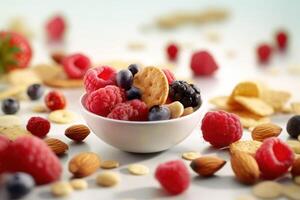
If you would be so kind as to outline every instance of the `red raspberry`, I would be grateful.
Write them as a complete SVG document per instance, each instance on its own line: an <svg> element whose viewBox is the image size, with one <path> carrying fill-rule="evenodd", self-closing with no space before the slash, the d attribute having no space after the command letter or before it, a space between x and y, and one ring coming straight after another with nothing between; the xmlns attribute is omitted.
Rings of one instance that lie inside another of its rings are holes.
<svg viewBox="0 0 300 200"><path fill-rule="evenodd" d="M5 171L5 167L4 165L6 162L5 158L7 147L9 146L10 142L10 141L7 137L0 135L0 174Z"/></svg>
<svg viewBox="0 0 300 200"><path fill-rule="evenodd" d="M277 45L280 50L285 50L287 48L288 42L288 34L284 31L280 31L276 33L276 39Z"/></svg>
<svg viewBox="0 0 300 200"><path fill-rule="evenodd" d="M169 85L173 83L172 82L176 80L176 79L173 73L168 69L163 69L163 71L168 80L168 83Z"/></svg>
<svg viewBox="0 0 300 200"><path fill-rule="evenodd" d="M111 111L107 117L109 118L121 120L136 121L146 121L148 117L148 109L147 105L143 102L140 100L136 99L134 100L128 101L124 103L120 103L116 105L112 111Z"/></svg>
<svg viewBox="0 0 300 200"><path fill-rule="evenodd" d="M66 25L65 21L63 17L59 15L52 17L46 24L46 30L47 36L49 41L61 41L63 38L65 33Z"/></svg>
<svg viewBox="0 0 300 200"><path fill-rule="evenodd" d="M33 136L23 136L18 138L8 146L6 157L7 161L5 164L9 172L24 172L30 174L35 180L36 184L46 184L55 181L59 179L62 172L62 167L60 162L56 155L52 151L43 140Z"/></svg>
<svg viewBox="0 0 300 200"><path fill-rule="evenodd" d="M260 147L257 151L255 157L259 167L262 174L262 177L266 179L275 179L281 176L287 172L292 165L294 160L294 153L292 149L285 143L278 138L274 137L270 137L272 138L265 139Z"/></svg>
<svg viewBox="0 0 300 200"><path fill-rule="evenodd" d="M203 135L205 141L207 141L213 146L217 148L220 148L228 146L232 143L240 139L242 136L243 131L241 123L238 116L234 114L225 112L223 111L214 111L212 112L207 112L202 121L202 125L201 128Z"/></svg>
<svg viewBox="0 0 300 200"><path fill-rule="evenodd" d="M89 69L86 73L84 77L84 85L87 93L90 93L100 88L102 88L108 85L116 85L116 76L117 72L112 68L108 66L101 66L103 67L98 67Z"/></svg>
<svg viewBox="0 0 300 200"><path fill-rule="evenodd" d="M262 44L257 47L257 58L260 63L265 63L269 62L270 58L272 54L272 49L270 45L268 44Z"/></svg>
<svg viewBox="0 0 300 200"><path fill-rule="evenodd" d="M209 52L205 51L198 51L193 54L191 59L191 63L190 65L194 75L199 76L209 76L214 74L214 73L218 68L218 66L213 57Z"/></svg>
<svg viewBox="0 0 300 200"><path fill-rule="evenodd" d="M38 137L43 138L46 136L50 129L50 122L48 120L41 117L31 117L28 122L26 127L28 131L32 133L34 135Z"/></svg>
<svg viewBox="0 0 300 200"><path fill-rule="evenodd" d="M85 104L86 108L90 111L96 114L103 116L107 116L111 111L118 103L122 103L125 99L125 95L124 90L123 90L116 86L115 86L110 85L103 88L101 88L89 94L86 99Z"/></svg>
<svg viewBox="0 0 300 200"><path fill-rule="evenodd" d="M176 44L172 43L173 44L169 44L166 49L167 55L169 60L172 61L176 61L177 59L179 49L178 48Z"/></svg>
<svg viewBox="0 0 300 200"><path fill-rule="evenodd" d="M82 54L77 53L77 54L70 55L65 57L64 58L62 62L63 68L64 66L64 70L70 79L78 79L83 78L88 69L90 68L91 64L90 59L86 56Z"/></svg>
<svg viewBox="0 0 300 200"><path fill-rule="evenodd" d="M176 195L181 193L188 189L188 188L190 184L190 178L188 170L183 161L179 160L174 160L172 161L166 162L161 164L156 168L155 175L156 178L164 189L171 194Z"/></svg>
<svg viewBox="0 0 300 200"><path fill-rule="evenodd" d="M66 106L66 100L64 96L61 92L57 91L50 91L45 97L45 103L47 107L51 110L55 110L64 109Z"/></svg>

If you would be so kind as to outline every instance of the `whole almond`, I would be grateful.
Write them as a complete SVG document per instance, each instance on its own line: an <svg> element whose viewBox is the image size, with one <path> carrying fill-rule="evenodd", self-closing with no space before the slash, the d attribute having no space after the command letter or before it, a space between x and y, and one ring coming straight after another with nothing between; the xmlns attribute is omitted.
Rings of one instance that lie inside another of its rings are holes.
<svg viewBox="0 0 300 200"><path fill-rule="evenodd" d="M252 136L253 140L261 141L261 142L265 139L271 137L275 137L279 136L282 130L282 128L274 124L270 123L265 123L267 124L262 124L255 127L252 132Z"/></svg>
<svg viewBox="0 0 300 200"><path fill-rule="evenodd" d="M81 153L72 158L69 163L69 170L74 176L75 177L79 178L88 176L92 174L98 170L100 166L101 162L100 158L97 154L90 152L85 152Z"/></svg>
<svg viewBox="0 0 300 200"><path fill-rule="evenodd" d="M234 172L237 179L241 182L245 184L253 184L258 181L260 174L259 168L257 163L253 156L250 155L244 152L240 152L238 151L231 154L231 166Z"/></svg>
<svg viewBox="0 0 300 200"><path fill-rule="evenodd" d="M220 169L226 164L226 161L218 157L214 156L202 156L204 157L197 158L192 161L190 165L191 168L198 174L202 176L207 177L211 176Z"/></svg>
<svg viewBox="0 0 300 200"><path fill-rule="evenodd" d="M296 159L293 164L291 169L291 173L293 177L295 177L300 176L300 157Z"/></svg>
<svg viewBox="0 0 300 200"><path fill-rule="evenodd" d="M56 155L61 155L65 153L69 148L67 144L60 140L55 138L48 138L44 140L44 141Z"/></svg>
<svg viewBox="0 0 300 200"><path fill-rule="evenodd" d="M58 64L62 64L62 61L66 56L64 52L58 52L60 51L56 52L53 52L51 55L52 60L56 63Z"/></svg>
<svg viewBox="0 0 300 200"><path fill-rule="evenodd" d="M75 125L71 126L65 130L65 135L69 138L77 142L81 142L82 141L89 135L90 131L90 130L87 126L80 124L79 125Z"/></svg>

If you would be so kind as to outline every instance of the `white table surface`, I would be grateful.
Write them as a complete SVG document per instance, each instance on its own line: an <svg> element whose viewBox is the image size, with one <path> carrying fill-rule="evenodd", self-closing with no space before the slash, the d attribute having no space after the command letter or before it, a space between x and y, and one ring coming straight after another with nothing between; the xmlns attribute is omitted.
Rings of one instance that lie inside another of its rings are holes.
<svg viewBox="0 0 300 200"><path fill-rule="evenodd" d="M291 75L288 71L289 66L300 63L299 51L300 47L300 31L299 16L300 1L295 0L285 1L241 1L200 1L192 0L182 1L178 0L154 1L96 1L50 1L29 0L25 1L11 0L0 0L0 27L4 27L12 16L23 16L35 33L33 64L44 62L49 62L48 51L44 43L42 31L44 21L52 14L58 11L62 12L68 18L71 25L66 48L68 52L83 52L90 56L94 63L114 59L133 60L152 65L166 63L164 48L169 41L193 44L190 48L183 48L178 63L177 76L189 76L189 60L192 51L198 49L208 49L212 52L220 66L220 70L214 77L196 79L197 84L201 90L204 102L203 107L203 113L210 109L207 100L216 95L229 94L234 85L241 80L254 79L263 80L272 87L288 90L293 93L293 100L300 100L300 75ZM64 130L70 125L57 125L53 124L49 136L59 138L68 143L70 147L69 153L61 158L64 168L63 179L68 180L71 176L67 169L67 163L75 154L84 151L92 151L98 153L102 159L115 159L121 163L121 167L113 170L121 174L121 182L116 188L105 188L97 187L95 183L95 175L88 177L89 189L83 192L74 192L69 198L73 200L102 199L185 199L192 200L235 199L240 196L250 194L252 188L236 183L229 162L212 178L206 179L198 177L191 171L191 186L184 194L172 197L165 193L159 186L153 175L155 168L159 163L174 159L179 159L182 153L188 151L198 151L202 154L216 154L225 159L229 159L227 151L212 149L202 138L199 127L184 141L175 147L160 153L142 155L123 152L107 145L92 134L87 138L84 144L76 145L64 136ZM193 27L189 26L166 32L154 29L146 33L141 32L138 27L145 24L151 24L154 18L170 10L183 9L195 9L204 8L211 6L224 6L230 10L231 16L227 22L203 27ZM268 67L259 67L255 60L254 48L261 41L272 42L274 31L281 27L287 28L291 35L290 49L287 55L276 55ZM85 123L80 116L78 97L84 92L78 88L74 90L62 90L68 99L68 108L79 114L75 123ZM126 170L126 166L133 163L141 163L149 167L151 171L150 175L140 177L129 175ZM49 186L37 187L25 200L48 200L53 199L49 191ZM37 114L31 113L30 108L34 103L31 102L22 102L19 115L25 124L30 117ZM132 41L138 41L146 44L146 49L138 52L130 51L125 46ZM272 120L284 128L281 138L287 138L285 126L289 116L273 116ZM208 42L204 34L209 31L217 32L221 37L221 41L217 43ZM236 57L230 59L225 55L230 49L236 53ZM269 73L271 67L280 73L276 75ZM249 132L245 130L243 138L249 138Z"/></svg>

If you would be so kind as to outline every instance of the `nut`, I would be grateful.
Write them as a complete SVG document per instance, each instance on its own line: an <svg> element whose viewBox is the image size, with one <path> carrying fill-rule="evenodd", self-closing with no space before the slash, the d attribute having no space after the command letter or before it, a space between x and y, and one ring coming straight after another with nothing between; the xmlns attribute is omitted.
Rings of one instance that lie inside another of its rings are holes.
<svg viewBox="0 0 300 200"><path fill-rule="evenodd" d="M56 155L61 155L65 153L69 148L67 144L60 140L55 138L48 138L44 140L44 141Z"/></svg>
<svg viewBox="0 0 300 200"><path fill-rule="evenodd" d="M297 177L293 177L295 178L293 179L295 184L300 185L300 176L295 176Z"/></svg>
<svg viewBox="0 0 300 200"><path fill-rule="evenodd" d="M120 182L120 178L118 174L114 172L106 171L108 172L104 172L98 175L96 179L97 184L101 186L107 187L111 187L116 185Z"/></svg>
<svg viewBox="0 0 300 200"><path fill-rule="evenodd" d="M204 156L193 160L190 165L191 168L198 174L202 176L208 177L211 176L220 169L226 164L226 161L218 157L214 156Z"/></svg>
<svg viewBox="0 0 300 200"><path fill-rule="evenodd" d="M171 113L171 119L179 118L183 113L184 111L184 107L179 101L175 101L175 102L170 103L172 104L167 104L166 107L168 107Z"/></svg>
<svg viewBox="0 0 300 200"><path fill-rule="evenodd" d="M131 174L136 175L144 175L148 174L150 170L149 169L147 166L140 164L132 164L128 166L128 170Z"/></svg>
<svg viewBox="0 0 300 200"><path fill-rule="evenodd" d="M300 141L296 140L287 140L286 142L293 151L297 154L299 154L300 152Z"/></svg>
<svg viewBox="0 0 300 200"><path fill-rule="evenodd" d="M252 136L253 140L261 141L261 142L265 139L271 137L276 137L281 134L282 128L274 124L270 123L265 123L267 124L262 124L255 127L252 132Z"/></svg>
<svg viewBox="0 0 300 200"><path fill-rule="evenodd" d="M88 127L84 125L80 124L79 125L75 125L71 126L65 130L65 135L69 138L77 142L81 142L82 141L89 135L90 131Z"/></svg>
<svg viewBox="0 0 300 200"><path fill-rule="evenodd" d="M101 168L104 169L111 169L119 167L119 162L118 162L114 160L106 160L102 162L101 163Z"/></svg>
<svg viewBox="0 0 300 200"><path fill-rule="evenodd" d="M193 160L200 157L201 156L199 152L191 151L190 152L186 152L182 154L182 158L186 160L192 161Z"/></svg>
<svg viewBox="0 0 300 200"><path fill-rule="evenodd" d="M294 178L298 176L300 176L300 158L297 158L294 162L291 169L291 173Z"/></svg>
<svg viewBox="0 0 300 200"><path fill-rule="evenodd" d="M244 152L240 152L236 151L235 153L231 154L231 166L234 172L237 179L241 182L245 184L253 184L258 181L260 174L259 168L257 163L255 159L249 154Z"/></svg>
<svg viewBox="0 0 300 200"><path fill-rule="evenodd" d="M72 158L69 163L69 170L75 177L79 178L88 176L92 174L98 170L100 166L101 162L101 161L97 154L90 152L84 152L82 153L81 153Z"/></svg>
<svg viewBox="0 0 300 200"><path fill-rule="evenodd" d="M61 64L63 59L64 59L66 55L64 54L66 53L62 52L56 51L58 52L53 52L51 55L51 57L54 62L58 64Z"/></svg>
<svg viewBox="0 0 300 200"><path fill-rule="evenodd" d="M59 182L55 182L57 183L52 184L51 189L52 194L57 197L64 197L70 195L73 191L73 190L71 186L68 182L60 181Z"/></svg>
<svg viewBox="0 0 300 200"><path fill-rule="evenodd" d="M299 186L295 184L290 184L292 185L284 185L282 189L282 193L289 199L296 200L300 200L300 186Z"/></svg>
<svg viewBox="0 0 300 200"><path fill-rule="evenodd" d="M70 181L70 184L74 190L83 190L87 188L88 186L88 184L86 180L82 179L74 179Z"/></svg>
<svg viewBox="0 0 300 200"><path fill-rule="evenodd" d="M254 186L252 191L255 196L261 198L275 199L279 197L282 193L282 186L278 183L274 181L264 181L259 183Z"/></svg>

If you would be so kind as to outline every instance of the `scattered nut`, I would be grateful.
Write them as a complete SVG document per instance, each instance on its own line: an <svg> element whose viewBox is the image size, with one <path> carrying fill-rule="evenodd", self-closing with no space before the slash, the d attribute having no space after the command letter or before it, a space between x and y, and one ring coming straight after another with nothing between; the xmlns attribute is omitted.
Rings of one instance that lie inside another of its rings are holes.
<svg viewBox="0 0 300 200"><path fill-rule="evenodd" d="M65 135L69 138L77 142L81 142L82 141L90 134L90 130L87 126L80 124L79 125L75 125L71 126L65 130Z"/></svg>
<svg viewBox="0 0 300 200"><path fill-rule="evenodd" d="M52 183L51 190L52 194L57 197L64 197L70 195L73 191L72 187L71 186L68 182L60 181L61 182L57 182L53 184Z"/></svg>
<svg viewBox="0 0 300 200"><path fill-rule="evenodd" d="M65 124L69 123L73 121L75 117L75 114L73 112L66 110L55 110L50 113L48 117L51 122L61 124Z"/></svg>
<svg viewBox="0 0 300 200"><path fill-rule="evenodd" d="M104 172L98 175L96 179L97 184L101 186L107 187L111 187L116 185L120 182L120 178L118 174L114 172L109 171L105 171L107 172Z"/></svg>
<svg viewBox="0 0 300 200"><path fill-rule="evenodd" d="M67 144L60 140L55 138L46 138L44 141L50 148L55 154L60 155L64 154L69 148Z"/></svg>
<svg viewBox="0 0 300 200"><path fill-rule="evenodd" d="M48 110L46 106L41 104L37 104L39 105L36 105L32 107L32 111L38 113L44 113L48 112Z"/></svg>
<svg viewBox="0 0 300 200"><path fill-rule="evenodd" d="M195 159L191 162L190 167L198 174L205 177L208 177L213 175L219 170L226 164L226 161L216 156L202 156L202 157Z"/></svg>
<svg viewBox="0 0 300 200"><path fill-rule="evenodd" d="M266 123L268 124L262 124L255 127L252 132L252 136L253 140L261 141L261 142L265 139L269 138L270 137L275 137L279 136L282 130L282 128L276 125L271 123Z"/></svg>
<svg viewBox="0 0 300 200"><path fill-rule="evenodd" d="M249 154L254 156L258 148L261 146L262 142L257 141L253 140L249 140L241 141L242 140L235 142L231 144L230 145L230 153L233 153L237 151L241 151Z"/></svg>
<svg viewBox="0 0 300 200"><path fill-rule="evenodd" d="M74 179L70 181L70 184L74 190L83 190L87 188L88 186L87 180L86 182L84 179Z"/></svg>
<svg viewBox="0 0 300 200"><path fill-rule="evenodd" d="M294 185L287 185L283 186L282 193L287 197L290 199L295 200L300 200L300 186L296 185L292 184Z"/></svg>
<svg viewBox="0 0 300 200"><path fill-rule="evenodd" d="M196 152L192 151L190 152L186 152L182 154L182 158L186 160L192 161L193 160L200 157L201 156L199 152Z"/></svg>
<svg viewBox="0 0 300 200"><path fill-rule="evenodd" d="M131 174L136 175L144 175L148 174L150 170L149 169L149 168L141 164L133 164L128 166L128 170Z"/></svg>
<svg viewBox="0 0 300 200"><path fill-rule="evenodd" d="M186 116L193 113L194 111L193 107L189 107L185 108L182 115L180 116Z"/></svg>
<svg viewBox="0 0 300 200"><path fill-rule="evenodd" d="M119 167L119 162L118 162L114 160L106 160L101 163L101 168L106 169L111 169Z"/></svg>
<svg viewBox="0 0 300 200"><path fill-rule="evenodd" d="M272 198L274 199L280 197L282 193L282 187L279 183L272 181L264 181L259 183L254 186L252 191L255 196L261 198Z"/></svg>
<svg viewBox="0 0 300 200"><path fill-rule="evenodd" d="M175 102L170 103L172 104L167 104L166 107L168 107L171 113L171 119L179 118L183 113L184 111L184 107L179 101L175 101Z"/></svg>

